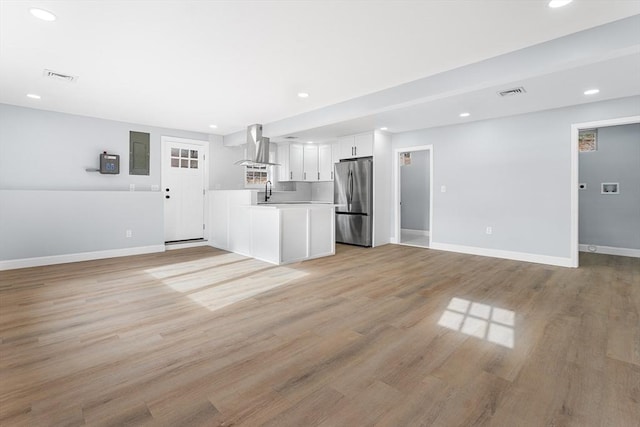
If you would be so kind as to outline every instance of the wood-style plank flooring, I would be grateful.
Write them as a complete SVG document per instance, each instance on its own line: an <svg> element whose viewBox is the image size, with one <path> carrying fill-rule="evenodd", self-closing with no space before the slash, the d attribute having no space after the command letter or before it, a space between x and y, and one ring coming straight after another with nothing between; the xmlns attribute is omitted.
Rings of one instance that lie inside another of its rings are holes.
<svg viewBox="0 0 640 427"><path fill-rule="evenodd" d="M638 426L640 422L640 259L581 253L581 269L571 269L392 245L369 249L338 245L336 256L279 267L206 247L170 251L165 253L0 272L0 426L145 425L186 426L510 426Z"/></svg>

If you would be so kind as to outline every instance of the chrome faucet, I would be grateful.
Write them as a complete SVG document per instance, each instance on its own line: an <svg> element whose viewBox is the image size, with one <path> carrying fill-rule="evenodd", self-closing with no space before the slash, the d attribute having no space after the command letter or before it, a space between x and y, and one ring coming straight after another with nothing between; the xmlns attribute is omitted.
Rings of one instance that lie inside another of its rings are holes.
<svg viewBox="0 0 640 427"><path fill-rule="evenodd" d="M272 187L272 183L269 179L265 184L265 202L267 202L272 195ZM270 188L268 188L270 184L271 186Z"/></svg>

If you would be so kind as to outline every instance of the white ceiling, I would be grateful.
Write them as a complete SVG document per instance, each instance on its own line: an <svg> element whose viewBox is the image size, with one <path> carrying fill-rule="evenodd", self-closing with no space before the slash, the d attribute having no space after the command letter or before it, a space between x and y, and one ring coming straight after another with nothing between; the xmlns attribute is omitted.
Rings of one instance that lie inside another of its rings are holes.
<svg viewBox="0 0 640 427"><path fill-rule="evenodd" d="M464 105L475 108L474 119L586 102L581 93L589 79L612 85L603 99L639 93L638 81L628 74L640 64L637 48L606 58L597 58L555 70L563 80L555 80L548 68L516 80L507 75L475 90L415 102L395 103L395 107L370 109L357 114L326 114L325 120L309 122L309 127L282 126L288 119L316 111L328 113L331 106L360 99L384 90L402 93L402 85L640 13L640 0L576 0L564 9L548 9L546 0L348 1L0 1L0 102L5 103L142 124L226 135L239 131L252 123L279 123L272 136L283 135L294 129L306 137L326 138L357 129L385 125L392 131L408 130L417 126L414 116L431 126L459 122L450 115ZM528 90L557 81L555 90L530 91L504 112L504 104L496 106L495 90L509 82L526 84ZM67 84L45 79L42 75L44 68L79 76L77 83ZM29 14L29 7L42 7L58 15L55 22L42 22ZM310 92L310 97L302 100L295 95L301 91ZM41 100L28 99L26 93L41 94ZM605 61L617 61L613 74ZM212 131L208 125L216 123L219 129Z"/></svg>

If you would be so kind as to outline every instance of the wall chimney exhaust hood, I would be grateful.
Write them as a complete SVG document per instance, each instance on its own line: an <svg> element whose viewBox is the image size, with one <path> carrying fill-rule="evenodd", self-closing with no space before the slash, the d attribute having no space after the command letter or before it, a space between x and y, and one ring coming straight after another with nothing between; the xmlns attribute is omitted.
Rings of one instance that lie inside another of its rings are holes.
<svg viewBox="0 0 640 427"><path fill-rule="evenodd" d="M246 151L247 159L241 160L234 163L237 165L249 166L262 165L272 165L279 166L279 164L269 162L269 148L270 142L269 138L262 136L262 124L255 124L248 127L247 132L247 147Z"/></svg>

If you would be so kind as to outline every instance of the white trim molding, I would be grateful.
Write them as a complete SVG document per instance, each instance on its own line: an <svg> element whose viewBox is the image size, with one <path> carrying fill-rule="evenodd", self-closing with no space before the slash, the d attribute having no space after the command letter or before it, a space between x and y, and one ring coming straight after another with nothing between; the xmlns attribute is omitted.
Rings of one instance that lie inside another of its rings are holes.
<svg viewBox="0 0 640 427"><path fill-rule="evenodd" d="M640 116L631 116L626 117L604 120L571 124L571 167L570 186L571 214L570 251L571 267L578 267L579 261L579 164L579 151L578 138L580 129L587 129L640 123Z"/></svg>
<svg viewBox="0 0 640 427"><path fill-rule="evenodd" d="M23 268L51 265L77 262L136 255L163 252L165 251L165 244L160 245L156 245L128 248L79 253L49 256L0 261L0 271Z"/></svg>
<svg viewBox="0 0 640 427"><path fill-rule="evenodd" d="M401 191L401 183L399 159L400 153L418 151L429 151L429 173L430 185L429 208L429 247L431 247L433 224L433 216L434 162L434 154L433 145L428 145L412 146L395 148L393 151L393 184L392 199L393 199L395 215L393 227L395 237L390 238L390 243L400 244L401 224L401 209L400 205Z"/></svg>
<svg viewBox="0 0 640 427"><path fill-rule="evenodd" d="M429 249L433 249L475 255L513 260L543 264L565 267L573 267L571 257L559 257L535 254L509 251L485 248L457 245L444 243L432 242Z"/></svg>
<svg viewBox="0 0 640 427"><path fill-rule="evenodd" d="M622 248L605 246L588 244L579 244L579 251L583 252L592 253L622 256L640 258L640 249L626 248Z"/></svg>

